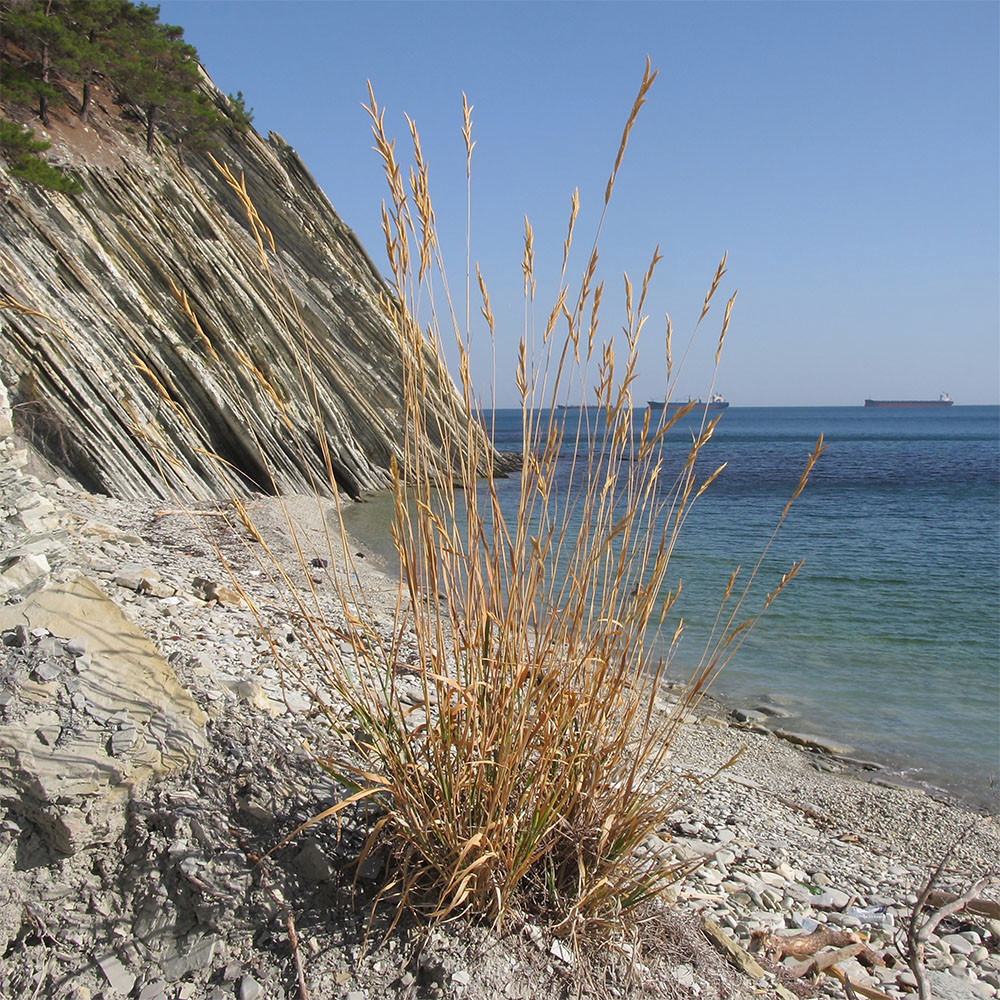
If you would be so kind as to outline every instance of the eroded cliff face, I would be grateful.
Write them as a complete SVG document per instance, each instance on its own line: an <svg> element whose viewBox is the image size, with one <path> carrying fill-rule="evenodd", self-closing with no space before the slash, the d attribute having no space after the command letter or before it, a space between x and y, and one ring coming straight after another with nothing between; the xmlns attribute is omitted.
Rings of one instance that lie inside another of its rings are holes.
<svg viewBox="0 0 1000 1000"><path fill-rule="evenodd" d="M388 289L353 233L345 226L294 151L278 137L232 131L213 155L245 177L246 188L276 243L268 275L238 199L206 156L189 154L183 169L174 151L161 144L152 158L143 149L141 122L129 123L102 93L88 131L64 108L46 136L59 160L79 174L85 190L74 198L43 191L12 177L0 160L0 292L9 301L0 315L0 378L10 389L17 428L89 489L121 497L170 496L181 481L203 493L219 493L226 485L206 449L232 464L246 486L260 490L307 491L327 480L322 444L324 437L337 485L352 496L387 485L390 460L402 452L403 422L401 349L385 307ZM436 396L425 401L439 415L462 405L445 375ZM205 337L184 316L171 285L185 293ZM262 449L270 458L270 477L259 462ZM321 430L312 403L322 415Z"/></svg>

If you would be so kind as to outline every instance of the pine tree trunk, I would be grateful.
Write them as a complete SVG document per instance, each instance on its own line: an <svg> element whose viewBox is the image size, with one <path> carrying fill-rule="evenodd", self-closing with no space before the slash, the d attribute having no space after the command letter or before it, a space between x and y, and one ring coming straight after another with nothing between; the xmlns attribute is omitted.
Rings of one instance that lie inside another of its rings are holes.
<svg viewBox="0 0 1000 1000"><path fill-rule="evenodd" d="M49 47L45 43L42 48L41 59L41 81L43 88L47 87L49 80ZM44 126L50 127L50 121L48 111L48 100L44 88L39 95L39 118Z"/></svg>
<svg viewBox="0 0 1000 1000"><path fill-rule="evenodd" d="M85 124L89 122L89 112L92 96L92 85L89 72L83 83L81 105L79 116L80 121Z"/></svg>
<svg viewBox="0 0 1000 1000"><path fill-rule="evenodd" d="M79 117L80 121L85 124L89 121L89 112L92 96L92 91L93 69L88 67L84 77L82 90L81 107ZM96 32L92 29L88 35L88 42L92 49L94 49Z"/></svg>
<svg viewBox="0 0 1000 1000"><path fill-rule="evenodd" d="M48 43L44 41L41 52L41 76L42 90L39 95L39 117L44 127L50 127L50 120L48 112L48 99L45 91L49 82L50 71L49 48ZM52 0L47 0L44 10L45 18L51 17Z"/></svg>
<svg viewBox="0 0 1000 1000"><path fill-rule="evenodd" d="M150 103L147 107L147 126L146 151L148 155L152 155L153 147L153 143L155 132L155 114L156 106Z"/></svg>

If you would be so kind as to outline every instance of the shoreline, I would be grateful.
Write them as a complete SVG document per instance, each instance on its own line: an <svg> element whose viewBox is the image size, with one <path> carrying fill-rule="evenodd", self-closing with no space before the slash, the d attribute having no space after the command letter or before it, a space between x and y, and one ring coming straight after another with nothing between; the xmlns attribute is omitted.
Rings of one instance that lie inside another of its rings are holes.
<svg viewBox="0 0 1000 1000"><path fill-rule="evenodd" d="M705 695L705 703L715 706L712 714L725 716L733 726L751 731L765 731L800 747L805 752L828 758L833 764L852 768L859 780L892 787L915 788L948 804L988 815L997 811L1000 799L985 781L983 788L971 788L961 791L937 783L944 778L959 779L957 774L861 748L839 744L825 734L812 732L810 717L798 713L786 715L780 706L781 692L759 697L740 694L728 694L720 689L718 681ZM366 494L361 503L349 504L343 511L344 522L360 545L376 554L378 564L390 579L399 570L384 519L391 516L388 493ZM668 669L667 684L681 686L684 682L672 678L690 675L691 670L675 663ZM908 771L930 771L931 777L925 780L906 775ZM726 684L723 672L721 684Z"/></svg>
<svg viewBox="0 0 1000 1000"><path fill-rule="evenodd" d="M8 518L0 520L0 543L23 558L44 556L46 569L8 596L27 596L81 573L154 645L188 697L190 718L207 720L181 765L135 785L124 800L113 785L73 814L75 798L52 786L53 801L9 807L0 829L0 951L26 941L32 925L21 916L25 905L65 942L57 964L65 986L51 995L77 999L69 984L77 983L94 994L181 997L215 996L213 984L256 984L278 996L294 975L282 905L296 916L311 996L408 997L408 929L353 959L365 936L364 903L375 890L370 871L355 888L339 874L364 843L364 826L350 816L341 832L322 824L274 854L260 873L252 861L341 794L302 746L321 754L333 735L312 718L310 700L281 682L254 621L205 540L214 537L280 638L287 616L276 591L256 567L244 531L226 529L213 504L199 505L193 516L151 501L120 501L83 493L64 481L44 482L0 466ZM736 943L749 948L754 934L822 927L865 930L879 949L891 949L892 932L946 848L956 844L959 877L982 873L1000 851L997 822L911 789L881 786L829 754L794 746L760 727L733 725L723 703L708 695L684 725L668 766L691 797L644 849L699 867L668 894L669 912L698 922L713 921ZM69 635L37 629L3 632L8 661L2 719L8 725L40 715L23 696L40 685L54 693L40 721L24 722L21 740L49 730L111 736L114 766L127 773L140 746L151 746L155 731L131 728L71 697L92 667ZM489 1000L496 996L576 996L573 967L544 941L492 937L462 921L425 944L446 971L442 996ZM256 526L300 584L307 581L285 530L283 503L301 529L306 551L325 545L326 516L313 497L254 498L247 503ZM985 999L1000 995L988 977L1000 975L1000 927L970 916L986 957L974 963L935 943L933 974L976 983ZM373 626L391 619L399 587L360 537L353 537L357 578L367 590ZM709 955L685 961L667 957L630 995L660 997L658 983L695 984L710 996ZM9 954L0 988L18 996L17 983L34 982L49 947L44 937ZM779 964L753 990L745 977L726 996L777 995L787 976ZM905 996L905 970L892 966L877 983L892 996ZM330 598L326 567L310 571L320 603ZM703 787L682 776L709 776L740 750L734 763ZM52 851L61 824L69 829L71 853ZM297 643L287 637L285 654L310 668ZM811 995L843 995L827 979ZM672 690L663 688L659 708L668 710Z"/></svg>
<svg viewBox="0 0 1000 1000"><path fill-rule="evenodd" d="M862 757L855 747L836 744L823 734L809 733L807 717L799 716L804 724L791 727L780 717L756 718L763 713L746 707L748 702L761 701L740 696L729 698L713 689L706 697L718 712L728 716L730 727L743 731L763 733L785 742L802 753L814 755L820 766L848 771L859 781L884 787L915 790L947 805L987 816L996 815L998 807L997 795L988 796L985 792L958 792L928 780L907 776L907 770L901 764L875 752ZM910 770L925 770L914 766Z"/></svg>

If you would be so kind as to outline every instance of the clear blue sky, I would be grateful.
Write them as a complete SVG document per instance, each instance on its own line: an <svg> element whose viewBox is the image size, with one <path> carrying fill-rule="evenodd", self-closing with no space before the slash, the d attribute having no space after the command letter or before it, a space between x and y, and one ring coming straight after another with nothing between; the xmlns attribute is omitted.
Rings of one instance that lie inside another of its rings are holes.
<svg viewBox="0 0 1000 1000"><path fill-rule="evenodd" d="M1000 402L1000 5L992 2L790 3L335 3L322 0L166 0L160 20L181 25L223 91L242 90L260 131L276 130L298 151L334 206L382 267L380 208L384 187L362 104L369 78L402 149L407 112L419 127L453 291L464 286L465 178L460 124L462 90L474 105L473 254L486 276L498 325L498 404L513 402L513 356L523 317L520 268L524 214L535 228L541 323L556 278L571 192L579 186L582 202L575 261L582 265L617 144L648 53L660 74L633 134L601 243L601 271L606 283L602 332L609 337L623 322L622 272L638 282L657 243L664 254L651 299L637 399L663 395L663 314L670 312L678 345L691 328L718 260L728 249L729 267L721 292L739 291L718 387L735 405L860 404L864 397L933 397L946 390L961 404ZM706 320L704 343L677 387L681 396L705 394L722 301ZM487 382L488 346L480 340L479 382Z"/></svg>

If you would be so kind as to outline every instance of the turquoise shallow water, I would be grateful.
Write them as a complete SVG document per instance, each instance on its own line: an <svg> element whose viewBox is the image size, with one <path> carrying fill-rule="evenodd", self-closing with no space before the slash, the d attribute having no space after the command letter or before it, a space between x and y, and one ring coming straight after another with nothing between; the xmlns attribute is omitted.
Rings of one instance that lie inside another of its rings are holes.
<svg viewBox="0 0 1000 1000"><path fill-rule="evenodd" d="M688 626L675 663L679 674L698 657L728 575L737 563L749 566L767 539L820 431L828 445L804 494L797 500L768 562L763 582L769 588L796 557L807 560L798 578L779 599L720 678L715 692L732 703L766 698L793 713L788 725L852 746L860 756L875 757L905 777L987 805L993 797L989 782L1000 773L1000 407L954 407L946 409L872 410L861 407L729 408L703 458L706 473L725 460L729 465L692 512L671 566L685 583L678 609ZM497 411L496 444L503 450L517 450L521 439L518 411ZM518 483L514 477L501 485L501 501L512 509L517 499ZM362 523L385 517L374 508L358 520L359 532L374 541L378 533ZM682 435L676 435L677 455L687 448Z"/></svg>

